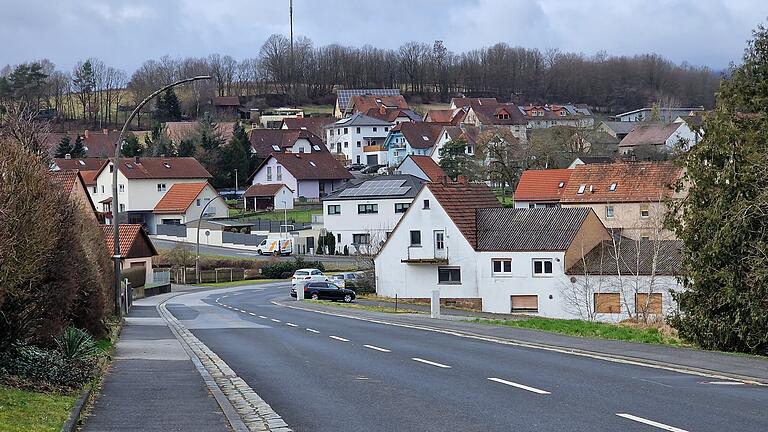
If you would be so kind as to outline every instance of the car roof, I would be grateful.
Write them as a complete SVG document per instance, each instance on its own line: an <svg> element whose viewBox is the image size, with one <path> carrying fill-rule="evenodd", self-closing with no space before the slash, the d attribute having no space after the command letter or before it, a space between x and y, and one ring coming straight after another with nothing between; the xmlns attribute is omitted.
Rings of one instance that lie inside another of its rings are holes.
<svg viewBox="0 0 768 432"><path fill-rule="evenodd" d="M319 271L318 269L314 268L305 268L301 269L297 269L296 271L313 271L317 270Z"/></svg>

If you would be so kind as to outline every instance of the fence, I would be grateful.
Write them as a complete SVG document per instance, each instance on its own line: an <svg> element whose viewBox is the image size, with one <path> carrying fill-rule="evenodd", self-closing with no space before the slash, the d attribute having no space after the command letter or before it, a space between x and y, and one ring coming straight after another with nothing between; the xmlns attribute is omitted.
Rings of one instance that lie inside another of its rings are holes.
<svg viewBox="0 0 768 432"><path fill-rule="evenodd" d="M164 270L160 270L156 269L153 273L153 285L165 285L171 283L171 273L170 269Z"/></svg>
<svg viewBox="0 0 768 432"><path fill-rule="evenodd" d="M263 240L268 236L251 234L241 233L228 232L224 231L226 232L222 232L222 243L239 244L249 246L257 246Z"/></svg>
<svg viewBox="0 0 768 432"><path fill-rule="evenodd" d="M182 224L178 225L166 224L159 224L156 226L158 235L162 235L178 237L187 237L187 229L186 225Z"/></svg>
<svg viewBox="0 0 768 432"><path fill-rule="evenodd" d="M210 270L200 270L200 278L198 281L195 268L178 268L169 270L169 277L171 282L179 284L210 283L237 281L245 279L245 269L241 268L222 268Z"/></svg>

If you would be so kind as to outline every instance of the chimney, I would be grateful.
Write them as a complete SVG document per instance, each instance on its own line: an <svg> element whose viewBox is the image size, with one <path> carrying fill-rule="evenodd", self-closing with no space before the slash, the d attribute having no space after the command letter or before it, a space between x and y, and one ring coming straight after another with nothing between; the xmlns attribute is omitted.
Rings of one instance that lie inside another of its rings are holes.
<svg viewBox="0 0 768 432"><path fill-rule="evenodd" d="M139 156L135 156L134 159L134 163L136 164L140 164L140 158Z"/></svg>
<svg viewBox="0 0 768 432"><path fill-rule="evenodd" d="M102 132L104 135L108 135L109 134L109 130L108 128L104 128L102 131Z"/></svg>
<svg viewBox="0 0 768 432"><path fill-rule="evenodd" d="M386 107L384 105L380 105L379 109L379 113L383 115L384 114L386 114Z"/></svg>
<svg viewBox="0 0 768 432"><path fill-rule="evenodd" d="M71 159L71 154L67 153L66 155L65 153L65 159L67 159L67 160Z"/></svg>
<svg viewBox="0 0 768 432"><path fill-rule="evenodd" d="M89 137L89 131L90 130L86 129L84 131L84 139L88 139Z"/></svg>

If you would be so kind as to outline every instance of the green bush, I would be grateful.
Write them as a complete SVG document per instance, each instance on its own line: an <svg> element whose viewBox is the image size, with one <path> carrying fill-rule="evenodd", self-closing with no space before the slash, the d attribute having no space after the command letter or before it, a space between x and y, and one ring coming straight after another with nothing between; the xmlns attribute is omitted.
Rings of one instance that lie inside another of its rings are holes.
<svg viewBox="0 0 768 432"><path fill-rule="evenodd" d="M82 361L89 360L99 355L102 351L92 337L84 331L73 327L67 327L56 339L56 345L60 353L66 360L73 361Z"/></svg>
<svg viewBox="0 0 768 432"><path fill-rule="evenodd" d="M146 269L143 267L131 267L133 268L128 268L121 271L121 279L128 279L128 280L133 288L138 288L143 287L146 283Z"/></svg>
<svg viewBox="0 0 768 432"><path fill-rule="evenodd" d="M322 271L326 270L322 262L314 261L306 261L301 258L297 258L292 261L281 261L275 262L262 266L262 275L267 278L272 279L285 279L291 277L296 270L303 268L316 268Z"/></svg>
<svg viewBox="0 0 768 432"><path fill-rule="evenodd" d="M14 345L8 350L0 352L0 375L8 380L15 379L18 384L19 379L25 383L20 387L26 387L43 390L60 389L70 390L80 388L96 376L98 369L98 361L96 356L80 360L67 359L58 350L49 350L28 345Z"/></svg>

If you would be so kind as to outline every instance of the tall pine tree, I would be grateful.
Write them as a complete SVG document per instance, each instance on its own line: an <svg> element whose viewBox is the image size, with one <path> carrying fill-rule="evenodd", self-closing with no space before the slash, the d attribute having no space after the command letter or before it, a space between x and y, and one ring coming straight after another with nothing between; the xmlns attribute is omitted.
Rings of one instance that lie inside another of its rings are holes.
<svg viewBox="0 0 768 432"><path fill-rule="evenodd" d="M60 140L56 149L55 153L55 157L60 158L65 158L68 153L71 157L72 151L71 139L69 135L64 135Z"/></svg>
<svg viewBox="0 0 768 432"><path fill-rule="evenodd" d="M238 179L237 186L243 186L254 168L250 142L242 124L238 122L233 127L233 134L228 144L222 148L221 160L218 171L225 173L229 183L227 186L235 186L234 176L237 175Z"/></svg>
<svg viewBox="0 0 768 432"><path fill-rule="evenodd" d="M142 155L144 150L139 142L139 138L131 132L124 140L121 150L121 154L126 157L133 157Z"/></svg>
<svg viewBox="0 0 768 432"><path fill-rule="evenodd" d="M71 158L83 158L87 156L85 148L83 142L82 136L78 135L72 147L71 154Z"/></svg>
<svg viewBox="0 0 768 432"><path fill-rule="evenodd" d="M156 121L160 122L179 121L182 117L179 100L173 88L171 88L161 95L158 98L154 115Z"/></svg>
<svg viewBox="0 0 768 432"><path fill-rule="evenodd" d="M147 156L158 157L162 156L167 157L172 157L176 156L175 148L164 127L161 123L156 122L153 126L149 134L145 140L146 142L146 149L145 153Z"/></svg>

